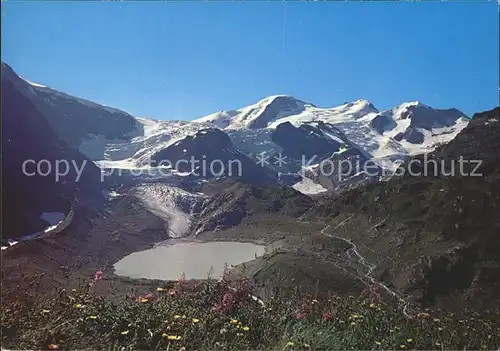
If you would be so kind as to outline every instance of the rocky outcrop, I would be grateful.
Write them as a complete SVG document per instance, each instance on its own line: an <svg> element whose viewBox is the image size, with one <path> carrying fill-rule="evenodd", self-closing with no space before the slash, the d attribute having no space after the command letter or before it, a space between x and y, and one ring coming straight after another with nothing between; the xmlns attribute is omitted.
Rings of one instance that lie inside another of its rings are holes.
<svg viewBox="0 0 500 351"><path fill-rule="evenodd" d="M193 177L201 179L209 179L227 177L238 179L251 184L268 185L277 184L277 177L271 171L264 167L258 165L245 155L233 148L231 141L227 134L218 129L212 128L208 129L202 129L192 136L188 136L181 140L154 154L152 158L154 165L161 166L168 166L173 168L180 172L184 172L188 173Z"/></svg>
<svg viewBox="0 0 500 351"><path fill-rule="evenodd" d="M303 124L298 127L293 126L290 122L286 122L277 126L271 136L273 142L282 147L284 155L293 159L300 160L304 157L308 160L313 157L317 157L318 159L322 159L326 156L338 151L342 145L347 143L347 140L340 138L345 138L341 132L336 128L330 125L323 123ZM326 136L322 131L327 129L333 137Z"/></svg>
<svg viewBox="0 0 500 351"><path fill-rule="evenodd" d="M200 190L211 197L204 204L203 209L199 215L199 220L195 230L196 234L211 230L219 230L229 228L241 223L244 218L248 216L256 216L266 214L280 214L295 218L299 216L309 209L313 202L309 197L298 192L291 188L285 187L263 187L228 181L221 181L207 184Z"/></svg>
<svg viewBox="0 0 500 351"><path fill-rule="evenodd" d="M98 209L104 199L102 192L104 185L100 179L100 170L87 158L57 137L44 117L33 103L19 90L19 86L7 75L2 75L2 220L3 238L13 238L42 231L48 224L39 217L44 212L59 212L67 214L72 206L78 209L85 208L92 212ZM59 162L59 177L56 179L56 167Z"/></svg>

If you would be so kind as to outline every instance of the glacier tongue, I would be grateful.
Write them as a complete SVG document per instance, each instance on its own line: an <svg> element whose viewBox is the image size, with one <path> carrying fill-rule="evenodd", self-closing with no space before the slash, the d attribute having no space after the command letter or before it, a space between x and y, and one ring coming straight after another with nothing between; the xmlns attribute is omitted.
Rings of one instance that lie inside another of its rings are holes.
<svg viewBox="0 0 500 351"><path fill-rule="evenodd" d="M148 210L155 215L165 220L168 225L169 236L173 238L179 238L188 234L191 228L193 211L195 205L202 195L190 193L180 188L166 184L160 183L149 183L140 185L134 188L133 193L135 197L139 199ZM183 207L189 211L183 210Z"/></svg>

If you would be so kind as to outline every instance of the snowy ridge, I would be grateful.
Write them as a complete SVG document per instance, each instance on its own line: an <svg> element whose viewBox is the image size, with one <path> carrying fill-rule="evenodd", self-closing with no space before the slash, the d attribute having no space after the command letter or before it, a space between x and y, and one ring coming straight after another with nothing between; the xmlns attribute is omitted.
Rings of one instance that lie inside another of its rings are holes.
<svg viewBox="0 0 500 351"><path fill-rule="evenodd" d="M279 146L272 142L271 135L274 129L282 123L289 122L296 126L322 122L338 128L350 142L383 167L391 169L397 165L397 161L401 161L412 155L432 151L439 145L449 141L468 124L468 118L458 110L437 110L419 102L410 102L401 104L389 110L379 112L370 101L361 99L330 108L320 108L286 95L276 95L264 99L254 104L236 110L220 111L193 121L158 121L142 117L135 118L142 127L142 132L129 141L111 140L99 140L105 147L104 159L95 161L102 167L119 168L135 168L148 167L149 158L155 153L205 128L214 127L224 130L231 138L236 148L248 155L255 155L263 151L274 152L281 151ZM88 155L92 154L85 143L94 138L92 142L96 144L96 136L89 136L89 139L81 144L80 150ZM322 129L323 134L335 140L341 139L337 135ZM410 137L420 136L424 141L412 144Z"/></svg>
<svg viewBox="0 0 500 351"><path fill-rule="evenodd" d="M164 149L189 135L195 134L204 127L211 127L202 123L194 123L186 121L160 121L144 118L137 118L137 120L143 127L143 134L132 138L130 142L122 141L109 141L104 140L105 146L104 159L96 162L100 167L109 168L125 168L130 169L148 167L148 163L151 156L160 150ZM80 151L85 152L84 148L80 148Z"/></svg>
<svg viewBox="0 0 500 351"><path fill-rule="evenodd" d="M241 108L237 110L217 112L193 121L200 123L210 123L219 128L224 129L259 128L266 126L269 122L280 118L299 113L311 105L286 95L274 95L261 100L255 104Z"/></svg>

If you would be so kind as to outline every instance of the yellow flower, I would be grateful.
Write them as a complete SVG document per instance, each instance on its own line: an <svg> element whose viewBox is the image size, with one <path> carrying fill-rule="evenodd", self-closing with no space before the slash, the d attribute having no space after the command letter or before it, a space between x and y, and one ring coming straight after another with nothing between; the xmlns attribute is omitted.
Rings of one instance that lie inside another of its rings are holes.
<svg viewBox="0 0 500 351"><path fill-rule="evenodd" d="M79 309L83 308L83 305L79 303L75 305L75 308Z"/></svg>
<svg viewBox="0 0 500 351"><path fill-rule="evenodd" d="M97 319L97 316L93 315L91 315L86 318L88 319Z"/></svg>
<svg viewBox="0 0 500 351"><path fill-rule="evenodd" d="M50 344L46 347L48 347L48 349L53 350L58 349L58 345L54 344Z"/></svg>
<svg viewBox="0 0 500 351"><path fill-rule="evenodd" d="M145 303L149 301L147 298L145 298L142 297L138 300L142 303Z"/></svg>
<svg viewBox="0 0 500 351"><path fill-rule="evenodd" d="M291 346L292 347L296 344L292 341L288 341L290 342L287 342L286 346Z"/></svg>
<svg viewBox="0 0 500 351"><path fill-rule="evenodd" d="M174 315L174 319L178 319L182 317L179 315Z"/></svg>
<svg viewBox="0 0 500 351"><path fill-rule="evenodd" d="M247 331L249 330L249 327L248 326L244 326L243 328L242 326L242 330Z"/></svg>
<svg viewBox="0 0 500 351"><path fill-rule="evenodd" d="M375 341L375 344L380 346L382 343L378 341Z"/></svg>
<svg viewBox="0 0 500 351"><path fill-rule="evenodd" d="M164 334L164 337L167 337L168 340L179 340L183 337L174 335L168 335Z"/></svg>
<svg viewBox="0 0 500 351"><path fill-rule="evenodd" d="M200 320L196 318L193 318L192 321L194 323L199 323Z"/></svg>
<svg viewBox="0 0 500 351"><path fill-rule="evenodd" d="M231 322L233 324L238 324L238 320L234 319L232 319Z"/></svg>
<svg viewBox="0 0 500 351"><path fill-rule="evenodd" d="M161 292L165 290L164 288L160 287L159 286L156 290L157 292Z"/></svg>
<svg viewBox="0 0 500 351"><path fill-rule="evenodd" d="M120 332L121 335L125 335L129 334L129 330L124 331Z"/></svg>
<svg viewBox="0 0 500 351"><path fill-rule="evenodd" d="M413 342L413 339L411 338L409 338L405 340L409 343Z"/></svg>
<svg viewBox="0 0 500 351"><path fill-rule="evenodd" d="M44 309L40 312L45 313L50 313L50 310L46 309Z"/></svg>

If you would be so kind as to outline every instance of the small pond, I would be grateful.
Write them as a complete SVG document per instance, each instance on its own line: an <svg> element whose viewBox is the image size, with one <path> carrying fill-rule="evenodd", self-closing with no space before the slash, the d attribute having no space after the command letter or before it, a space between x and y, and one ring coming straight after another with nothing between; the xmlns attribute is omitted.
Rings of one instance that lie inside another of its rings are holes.
<svg viewBox="0 0 500 351"><path fill-rule="evenodd" d="M230 265L237 265L254 259L258 256L264 255L265 247L251 243L237 242L182 242L171 245L160 246L147 250L133 253L123 258L114 265L116 275L137 279L141 278L167 280L175 280L184 274L187 279L206 279L210 270L212 278L219 278L223 273L225 264Z"/></svg>

